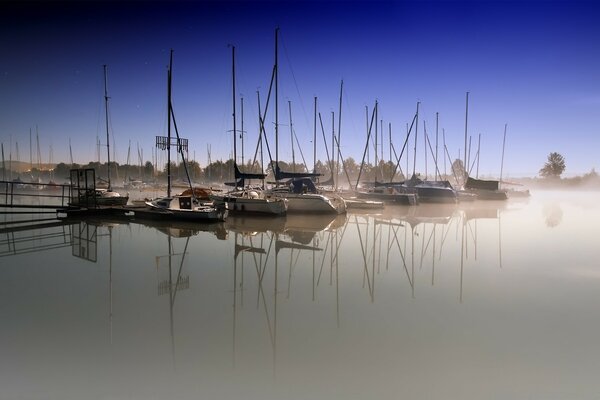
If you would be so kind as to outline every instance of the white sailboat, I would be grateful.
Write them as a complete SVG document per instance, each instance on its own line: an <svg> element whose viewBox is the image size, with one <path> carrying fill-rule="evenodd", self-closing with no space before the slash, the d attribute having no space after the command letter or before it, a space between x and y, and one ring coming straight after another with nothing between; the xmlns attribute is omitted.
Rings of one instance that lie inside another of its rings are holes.
<svg viewBox="0 0 600 400"><path fill-rule="evenodd" d="M189 195L179 195L171 196L171 185L170 168L168 168L167 191L167 196L144 202L149 207L149 211L140 210L136 210L136 216L151 218L172 219L190 221L202 221L206 222L217 221L224 221L228 214L227 208L216 206L210 203L202 203L195 197L193 189ZM171 94L172 60L173 52L171 49L169 69L168 70L168 134L166 144L166 149L168 153L168 165L170 165L171 125L171 118L173 114ZM184 164L185 160L181 146L177 146L181 151Z"/></svg>
<svg viewBox="0 0 600 400"><path fill-rule="evenodd" d="M286 199L271 195L257 188L251 189L245 185L245 180L256 179L265 180L265 174L256 174L242 173L237 166L237 140L236 117L236 103L235 99L236 95L235 84L235 46L232 46L232 59L233 125L233 162L235 182L236 189L226 193L214 193L210 195L211 200L217 205L225 207L233 213L241 213L245 214L250 213L264 215L276 216L285 214L288 208Z"/></svg>
<svg viewBox="0 0 600 400"><path fill-rule="evenodd" d="M279 27L275 32L275 64L274 69L275 91L275 118L276 158L273 169L275 174L275 178L277 182L277 186L271 190L272 196L288 200L288 212L317 213L324 213L341 214L346 212L346 204L344 200L341 196L335 194L329 195L319 194L316 188L310 177L318 176L321 174L311 173L296 173L285 172L281 171L279 166L278 145L278 35ZM288 179L287 185L281 187L279 183L283 179Z"/></svg>

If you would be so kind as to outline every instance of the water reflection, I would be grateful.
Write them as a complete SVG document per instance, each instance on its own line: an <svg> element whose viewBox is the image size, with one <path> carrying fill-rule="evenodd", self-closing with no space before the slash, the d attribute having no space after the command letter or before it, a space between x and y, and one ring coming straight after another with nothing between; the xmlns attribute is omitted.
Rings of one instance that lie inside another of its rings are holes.
<svg viewBox="0 0 600 400"><path fill-rule="evenodd" d="M550 228L556 227L561 223L563 215L562 209L558 203L552 203L548 204L545 204L543 208L543 213L545 220L546 226Z"/></svg>
<svg viewBox="0 0 600 400"><path fill-rule="evenodd" d="M376 213L356 213L328 218L287 218L259 219L230 217L227 222L213 225L157 224L129 221L71 221L62 225L2 231L0 315L6 323L0 329L2 398L36 398L36 393L49 393L51 398L317 398L481 398L491 393L498 398L514 398L517 393L506 386L506 381L517 382L518 393L535 398L576 390L586 398L594 386L593 371L600 353L594 342L600 330L593 305L600 301L596 283L573 274L566 265L574 256L566 249L547 254L547 242L537 241L549 232L539 217L545 203L533 199L528 203L492 203L388 208ZM598 208L584 219L566 205L563 218L591 233L597 228L580 224L599 215ZM594 265L598 253L581 237L577 265ZM566 239L553 229L550 238L558 243ZM565 336L577 339L567 348L563 346Z"/></svg>

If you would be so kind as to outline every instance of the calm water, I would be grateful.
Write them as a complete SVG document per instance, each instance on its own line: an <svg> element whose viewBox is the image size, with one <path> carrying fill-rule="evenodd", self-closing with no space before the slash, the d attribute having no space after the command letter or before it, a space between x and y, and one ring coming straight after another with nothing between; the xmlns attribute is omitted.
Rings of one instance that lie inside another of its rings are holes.
<svg viewBox="0 0 600 400"><path fill-rule="evenodd" d="M151 226L133 222L78 222L68 225L0 234L0 399L449 399L600 399L600 342L600 193L534 192L528 200L440 207L393 208L380 215L359 213L332 219L297 217L263 220L230 218L225 224L188 226Z"/></svg>

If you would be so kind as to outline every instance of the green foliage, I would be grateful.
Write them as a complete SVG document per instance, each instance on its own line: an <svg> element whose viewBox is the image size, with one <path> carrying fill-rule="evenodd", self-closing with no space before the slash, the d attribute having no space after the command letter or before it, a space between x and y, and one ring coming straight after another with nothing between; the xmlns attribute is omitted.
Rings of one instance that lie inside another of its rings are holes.
<svg viewBox="0 0 600 400"><path fill-rule="evenodd" d="M539 173L542 177L547 178L559 178L566 168L564 157L560 154L556 152L551 152L548 156L547 162L544 164L543 168L540 169Z"/></svg>

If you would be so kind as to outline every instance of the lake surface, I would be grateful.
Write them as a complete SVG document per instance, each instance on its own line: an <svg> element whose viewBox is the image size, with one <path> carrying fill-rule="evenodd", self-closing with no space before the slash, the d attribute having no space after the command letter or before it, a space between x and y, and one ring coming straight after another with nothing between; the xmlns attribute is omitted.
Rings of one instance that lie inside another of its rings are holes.
<svg viewBox="0 0 600 400"><path fill-rule="evenodd" d="M274 219L230 218L223 224L157 226L134 221L77 221L64 225L1 233L0 238L0 399L330 399L600 399L600 192L538 192L528 199L440 206L393 207L380 214L353 213L335 218L295 216Z"/></svg>

